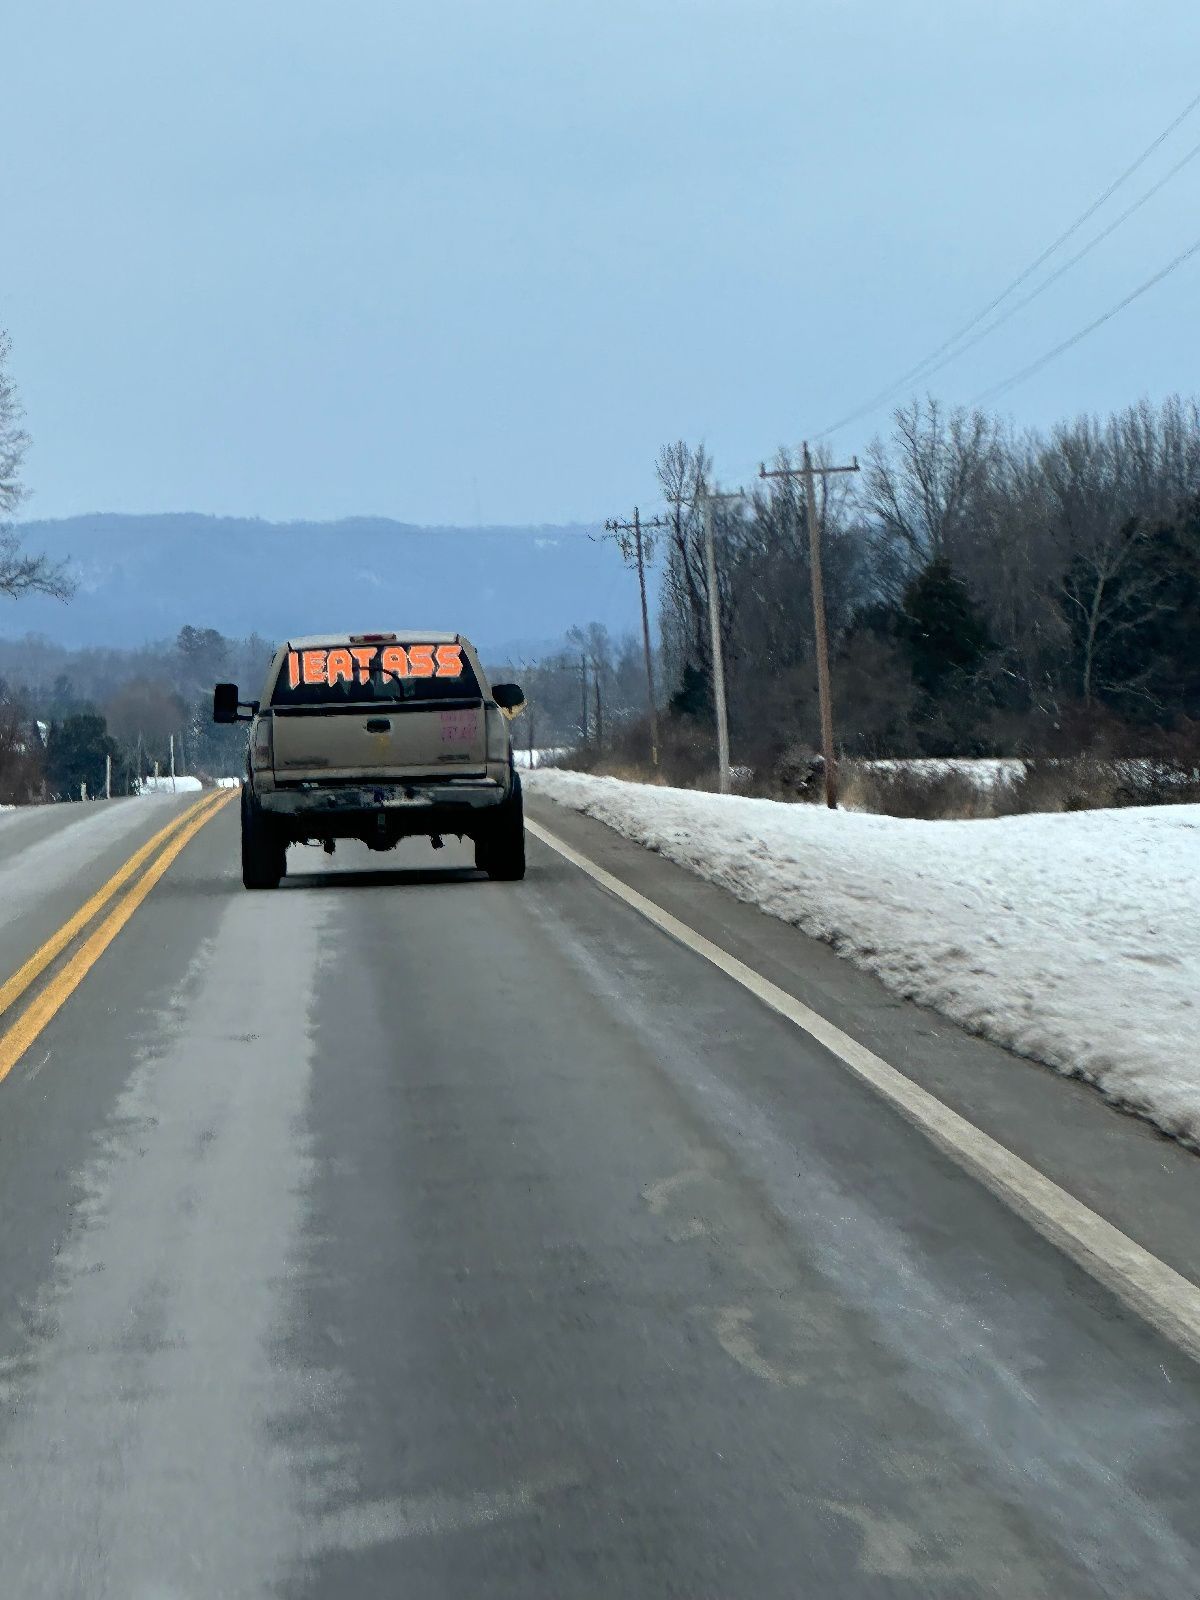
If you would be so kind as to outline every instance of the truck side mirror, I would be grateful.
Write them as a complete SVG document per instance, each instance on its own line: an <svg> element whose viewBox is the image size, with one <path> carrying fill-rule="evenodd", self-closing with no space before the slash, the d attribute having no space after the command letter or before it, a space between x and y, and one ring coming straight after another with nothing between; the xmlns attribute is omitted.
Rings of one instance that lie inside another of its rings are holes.
<svg viewBox="0 0 1200 1600"><path fill-rule="evenodd" d="M215 686L213 702L213 722L220 724L227 724L251 720L258 708L257 702L244 703L240 701L238 685L229 683L220 683Z"/></svg>
<svg viewBox="0 0 1200 1600"><path fill-rule="evenodd" d="M525 704L525 697L523 691L518 685L511 683L493 685L492 690L492 696L497 706L504 710L515 711Z"/></svg>

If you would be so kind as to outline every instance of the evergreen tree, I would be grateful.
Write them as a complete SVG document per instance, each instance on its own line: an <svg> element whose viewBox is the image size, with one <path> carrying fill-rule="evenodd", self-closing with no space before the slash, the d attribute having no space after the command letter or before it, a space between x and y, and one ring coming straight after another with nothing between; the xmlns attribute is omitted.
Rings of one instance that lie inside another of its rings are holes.
<svg viewBox="0 0 1200 1600"><path fill-rule="evenodd" d="M987 628L964 581L957 575L949 561L939 558L929 563L908 585L896 626L897 634L907 648L913 680L926 695L937 697L961 685L981 665L991 647Z"/></svg>
<svg viewBox="0 0 1200 1600"><path fill-rule="evenodd" d="M670 712L677 717L694 720L713 717L714 711L711 688L707 674L693 665L688 664L683 667L680 685L669 702Z"/></svg>
<svg viewBox="0 0 1200 1600"><path fill-rule="evenodd" d="M112 756L115 762L119 756L118 746L108 733L105 719L97 713L87 712L68 716L51 726L47 740L45 771L51 791L65 798L78 796L81 784L86 783L89 796L94 797L104 793L106 757Z"/></svg>

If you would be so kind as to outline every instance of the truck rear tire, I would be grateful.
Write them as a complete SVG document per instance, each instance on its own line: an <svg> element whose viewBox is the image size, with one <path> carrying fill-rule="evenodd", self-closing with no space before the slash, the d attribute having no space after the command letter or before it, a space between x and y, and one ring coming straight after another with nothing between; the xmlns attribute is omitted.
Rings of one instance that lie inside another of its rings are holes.
<svg viewBox="0 0 1200 1600"><path fill-rule="evenodd" d="M243 788L241 807L241 845L242 881L247 890L276 889L286 871L286 846L271 822L254 803L247 789Z"/></svg>
<svg viewBox="0 0 1200 1600"><path fill-rule="evenodd" d="M524 878L526 867L522 793L519 775L514 772L512 795L499 808L487 832L476 839L475 856L477 869L485 872L492 881L518 881Z"/></svg>

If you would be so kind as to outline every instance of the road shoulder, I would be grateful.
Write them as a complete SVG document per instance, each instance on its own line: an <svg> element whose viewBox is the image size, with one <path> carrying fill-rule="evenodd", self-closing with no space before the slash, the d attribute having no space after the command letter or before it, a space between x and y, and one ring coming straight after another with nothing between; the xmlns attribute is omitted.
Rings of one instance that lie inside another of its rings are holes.
<svg viewBox="0 0 1200 1600"><path fill-rule="evenodd" d="M1012 1151L1184 1276L1200 1283L1200 1237L1194 1223L1200 1212L1200 1159L1143 1122L1106 1104L1095 1090L971 1035L939 1015L893 995L872 977L837 957L831 949L614 832L601 822L531 794L526 801L528 814L595 862L820 1014Z"/></svg>

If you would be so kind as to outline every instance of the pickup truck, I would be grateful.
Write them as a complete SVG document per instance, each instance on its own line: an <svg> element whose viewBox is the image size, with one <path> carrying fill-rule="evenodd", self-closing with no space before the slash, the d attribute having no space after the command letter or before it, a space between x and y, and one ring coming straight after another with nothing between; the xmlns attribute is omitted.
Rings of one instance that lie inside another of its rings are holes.
<svg viewBox="0 0 1200 1600"><path fill-rule="evenodd" d="M259 701L243 702L236 684L215 685L214 722L249 722L246 775L241 796L242 879L247 889L276 888L285 874L288 845L318 842L331 854L338 839L359 839L374 850L391 850L402 838L424 834L440 849L445 833L473 840L476 866L494 880L518 880L526 871L521 783L513 764L509 720L525 702L517 684L488 685L474 647L459 633L324 634L288 640L275 651Z"/></svg>

